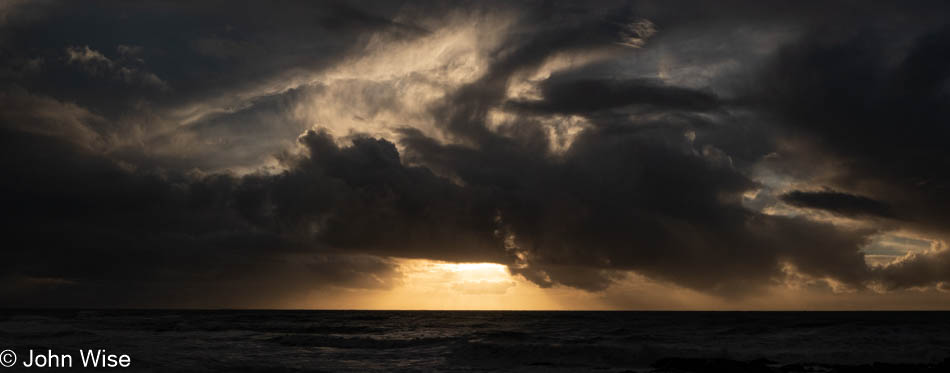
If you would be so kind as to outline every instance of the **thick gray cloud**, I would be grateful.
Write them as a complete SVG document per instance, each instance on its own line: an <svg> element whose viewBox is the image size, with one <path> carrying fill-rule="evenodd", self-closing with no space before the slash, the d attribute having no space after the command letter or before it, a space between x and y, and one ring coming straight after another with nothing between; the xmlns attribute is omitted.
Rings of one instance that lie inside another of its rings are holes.
<svg viewBox="0 0 950 373"><path fill-rule="evenodd" d="M950 239L946 177L950 33L944 4L847 4L730 2L716 5L688 2L402 4L388 2L243 4L215 4L25 2L0 11L0 161L4 248L0 250L0 298L21 305L107 306L111 305L268 306L313 290L331 287L383 289L398 285L400 274L393 257L499 263L541 287L566 286L600 292L632 272L660 281L726 297L739 297L780 284L791 275L827 280L859 291L875 284L890 290L949 282L946 248L913 254L887 267L868 267L862 250L875 236L901 229L937 241ZM471 56L449 48L466 40L459 36L442 45L446 65L399 72L389 63L415 63L417 58L396 58L400 47L424 52L440 33L452 35L471 19L500 27L479 26ZM385 136L356 127L342 133L306 114L312 111L357 124L388 120ZM827 211L863 224L842 224L821 219L814 211ZM412 110L397 107L419 99ZM375 66L360 59L374 55Z"/></svg>

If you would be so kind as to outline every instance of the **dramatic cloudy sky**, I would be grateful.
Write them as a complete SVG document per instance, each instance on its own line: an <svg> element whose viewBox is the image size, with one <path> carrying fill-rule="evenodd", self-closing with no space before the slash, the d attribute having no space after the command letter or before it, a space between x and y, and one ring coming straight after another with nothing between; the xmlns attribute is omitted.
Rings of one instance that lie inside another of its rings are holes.
<svg viewBox="0 0 950 373"><path fill-rule="evenodd" d="M0 302L5 306L399 308L713 309L950 308L950 7L945 2L707 1L580 2L570 1L193 2L0 0Z"/></svg>

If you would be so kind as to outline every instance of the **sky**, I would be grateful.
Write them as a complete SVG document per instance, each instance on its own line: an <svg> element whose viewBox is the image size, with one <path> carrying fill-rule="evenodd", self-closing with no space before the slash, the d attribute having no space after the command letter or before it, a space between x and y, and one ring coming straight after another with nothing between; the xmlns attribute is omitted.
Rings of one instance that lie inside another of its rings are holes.
<svg viewBox="0 0 950 373"><path fill-rule="evenodd" d="M793 309L949 309L950 305L950 8L945 2L807 1L501 1L203 2L0 0L0 304L15 307L135 307L384 309Z"/></svg>

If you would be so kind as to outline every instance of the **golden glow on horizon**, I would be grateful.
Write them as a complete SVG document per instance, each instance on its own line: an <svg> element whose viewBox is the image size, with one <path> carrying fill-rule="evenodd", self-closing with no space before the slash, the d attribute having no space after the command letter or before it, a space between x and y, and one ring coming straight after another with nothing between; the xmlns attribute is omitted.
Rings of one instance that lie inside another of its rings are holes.
<svg viewBox="0 0 950 373"><path fill-rule="evenodd" d="M592 301L601 295L571 288L561 287L543 289L519 276L512 276L504 265L492 263L454 263L421 259L396 259L398 270L402 275L401 280L388 289L336 289L314 293L308 299L305 308L360 309L467 310L547 310L604 308L603 304Z"/></svg>
<svg viewBox="0 0 950 373"><path fill-rule="evenodd" d="M489 263L456 263L419 259L395 259L402 277L391 288L381 289L328 288L312 292L306 297L290 300L282 307L312 309L438 310L794 310L907 309L909 304L920 309L946 309L950 304L950 298L934 297L934 291L908 291L891 293L890 302L881 302L880 295L872 291L858 292L839 292L823 281L805 278L791 270L784 282L775 283L758 292L738 297L721 297L649 279L631 272L604 291L590 292L563 286L543 288L518 276L512 276L504 265Z"/></svg>
<svg viewBox="0 0 950 373"><path fill-rule="evenodd" d="M404 276L402 284L377 300L377 307L394 309L403 308L430 309L543 309L562 308L562 305L551 303L542 289L518 277L512 276L504 265L489 263L453 263L415 259L399 259L399 267Z"/></svg>

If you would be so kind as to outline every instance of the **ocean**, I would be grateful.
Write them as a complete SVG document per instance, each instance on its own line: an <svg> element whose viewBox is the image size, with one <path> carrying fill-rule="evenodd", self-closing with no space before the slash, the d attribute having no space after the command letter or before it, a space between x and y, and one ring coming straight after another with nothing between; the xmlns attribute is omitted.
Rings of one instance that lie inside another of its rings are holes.
<svg viewBox="0 0 950 373"><path fill-rule="evenodd" d="M157 310L1 310L0 315L0 350L11 350L20 360L5 371L33 371L21 365L32 354L73 355L72 368L81 368L79 350L105 350L102 354L129 355L130 365L114 371L177 372L238 371L281 372L819 372L950 372L950 312L530 312L502 311L255 311L213 310L205 311Z"/></svg>

